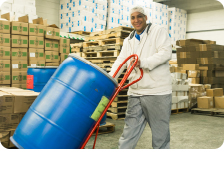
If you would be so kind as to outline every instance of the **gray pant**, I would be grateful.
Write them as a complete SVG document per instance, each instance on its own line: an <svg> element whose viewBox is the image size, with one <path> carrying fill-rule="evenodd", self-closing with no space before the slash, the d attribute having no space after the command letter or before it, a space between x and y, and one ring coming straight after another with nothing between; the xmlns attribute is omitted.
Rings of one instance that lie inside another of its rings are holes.
<svg viewBox="0 0 224 169"><path fill-rule="evenodd" d="M125 124L123 132L119 140L119 149L131 149L135 148L139 139L143 132L147 122L151 128L152 134L152 147L155 149L170 149L170 138L169 123L171 111L172 97L172 93L167 95L155 95L143 96L139 97L129 96L128 103L125 120Z"/></svg>

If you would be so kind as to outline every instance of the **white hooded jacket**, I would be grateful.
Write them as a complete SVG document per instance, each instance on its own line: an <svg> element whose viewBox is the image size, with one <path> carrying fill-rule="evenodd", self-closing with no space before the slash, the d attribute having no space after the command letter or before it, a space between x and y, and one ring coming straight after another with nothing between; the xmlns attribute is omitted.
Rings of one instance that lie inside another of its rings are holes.
<svg viewBox="0 0 224 169"><path fill-rule="evenodd" d="M138 55L140 62L140 66L143 70L143 78L138 82L130 86L128 91L128 95L151 95L167 91L172 90L172 85L168 61L171 59L172 53L172 49L170 39L166 30L162 27L158 25L152 24L149 29L149 24L143 33L144 35L140 42L139 47L136 53ZM125 38L121 52L117 59L113 65L109 74L112 76L115 72L120 64L130 55L134 54L134 39L136 37L131 38L132 32L129 37ZM134 68L128 79L130 84L134 80L138 79L140 76L140 71L138 68ZM130 64L130 59L122 68L114 79L118 78L125 68Z"/></svg>

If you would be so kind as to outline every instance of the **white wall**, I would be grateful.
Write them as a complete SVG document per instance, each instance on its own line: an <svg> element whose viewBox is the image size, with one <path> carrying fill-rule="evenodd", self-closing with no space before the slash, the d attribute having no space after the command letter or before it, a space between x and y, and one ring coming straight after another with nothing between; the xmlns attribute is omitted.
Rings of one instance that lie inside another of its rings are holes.
<svg viewBox="0 0 224 169"><path fill-rule="evenodd" d="M186 32L187 30L186 39L194 38L197 39L209 40L213 40L217 42L216 43L220 45L224 45L224 9L219 10L211 11L196 13L192 13L188 14L187 19L188 17Z"/></svg>
<svg viewBox="0 0 224 169"><path fill-rule="evenodd" d="M43 19L48 19L48 24L55 24L59 27L60 26L59 23L59 12L60 0L36 0L36 12L38 16L39 17L43 17Z"/></svg>

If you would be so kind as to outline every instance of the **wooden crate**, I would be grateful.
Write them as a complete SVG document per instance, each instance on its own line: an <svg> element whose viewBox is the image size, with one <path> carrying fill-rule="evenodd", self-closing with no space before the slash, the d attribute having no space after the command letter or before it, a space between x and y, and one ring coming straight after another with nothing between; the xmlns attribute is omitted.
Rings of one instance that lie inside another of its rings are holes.
<svg viewBox="0 0 224 169"><path fill-rule="evenodd" d="M83 52L82 57L86 58L87 57L117 57L119 55L120 51L118 50L113 50L111 51L106 51L92 52Z"/></svg>
<svg viewBox="0 0 224 169"><path fill-rule="evenodd" d="M109 117L113 119L114 120L123 120L125 117L125 113L118 113L114 114L116 113L107 112L107 117Z"/></svg>

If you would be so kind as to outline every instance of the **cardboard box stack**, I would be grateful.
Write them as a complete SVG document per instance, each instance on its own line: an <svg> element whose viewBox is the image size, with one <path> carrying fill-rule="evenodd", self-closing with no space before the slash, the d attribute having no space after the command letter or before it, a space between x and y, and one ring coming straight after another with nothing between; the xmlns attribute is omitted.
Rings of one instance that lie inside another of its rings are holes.
<svg viewBox="0 0 224 169"><path fill-rule="evenodd" d="M202 97L198 97L197 100L198 104L198 108L203 108L207 109L212 108L224 108L224 103L223 88L216 88L212 89L207 89L206 92L207 93L206 96Z"/></svg>
<svg viewBox="0 0 224 169"><path fill-rule="evenodd" d="M206 94L205 85L201 84L190 84L189 93L189 108L193 108L196 107L197 102L197 98L204 96L206 96Z"/></svg>
<svg viewBox="0 0 224 169"><path fill-rule="evenodd" d="M3 144L6 148L10 147L14 147L14 145L9 141L9 137L12 136L12 135L20 121L22 120L22 118L28 110L31 105L39 94L35 92L12 87L0 87L0 135L0 139Z"/></svg>
<svg viewBox="0 0 224 169"><path fill-rule="evenodd" d="M38 19L33 20L33 23L29 23L29 41L28 58L29 66L45 66L45 56L44 47L45 43L44 39L44 35L46 28L46 26L43 19L42 18L38 18Z"/></svg>
<svg viewBox="0 0 224 169"><path fill-rule="evenodd" d="M188 77L189 84L200 84L200 74L199 65L197 64L183 64L183 70L186 70Z"/></svg>
<svg viewBox="0 0 224 169"><path fill-rule="evenodd" d="M70 52L70 39L62 38L60 38L59 48L60 58L60 63L62 63L68 56Z"/></svg>
<svg viewBox="0 0 224 169"><path fill-rule="evenodd" d="M11 54L11 50L10 29L10 21L2 19L0 19L0 23L1 27L0 32L0 39L1 37L0 44L0 85L10 85L11 83L11 62L10 58Z"/></svg>
<svg viewBox="0 0 224 169"><path fill-rule="evenodd" d="M188 108L188 91L189 85L188 83L186 71L182 70L182 68L181 67L171 66L170 68L172 80L172 110L174 110Z"/></svg>
<svg viewBox="0 0 224 169"><path fill-rule="evenodd" d="M60 62L59 51L60 31L60 30L54 23L53 25L49 25L46 27L45 40L45 58L46 66L59 66Z"/></svg>

